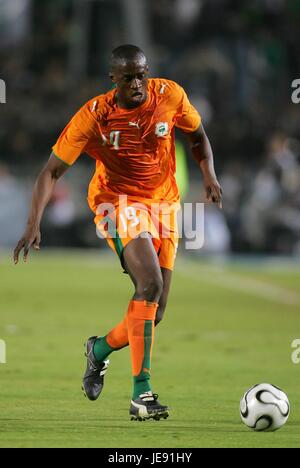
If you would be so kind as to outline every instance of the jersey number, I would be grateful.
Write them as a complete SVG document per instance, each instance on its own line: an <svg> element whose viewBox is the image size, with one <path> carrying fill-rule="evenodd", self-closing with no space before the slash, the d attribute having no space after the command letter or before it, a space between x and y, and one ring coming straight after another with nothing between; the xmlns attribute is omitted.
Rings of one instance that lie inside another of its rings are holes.
<svg viewBox="0 0 300 468"><path fill-rule="evenodd" d="M124 211L125 215L124 217L124 214L120 214L120 219L122 223L124 231L125 232L127 232L127 223L125 217L126 215L127 221L131 221L130 228L133 228L137 226L140 222L140 220L138 216L137 217L136 209L133 207L128 206Z"/></svg>
<svg viewBox="0 0 300 468"><path fill-rule="evenodd" d="M113 147L114 150L118 150L120 147L119 148L120 136L120 131L112 131L110 134L110 143Z"/></svg>

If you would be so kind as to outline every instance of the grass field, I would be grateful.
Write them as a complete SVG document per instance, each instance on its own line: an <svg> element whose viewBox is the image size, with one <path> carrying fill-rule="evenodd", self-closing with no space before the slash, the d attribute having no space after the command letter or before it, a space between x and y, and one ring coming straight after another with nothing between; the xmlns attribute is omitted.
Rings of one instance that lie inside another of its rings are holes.
<svg viewBox="0 0 300 468"><path fill-rule="evenodd" d="M98 402L92 403L83 398L81 391L81 378L85 365L83 343L87 336L106 333L125 313L132 289L127 276L123 274L114 256L88 253L42 253L33 256L27 265L14 266L2 252L0 259L0 339L5 340L7 347L7 364L0 365L0 447L186 447L300 447L300 397L299 392L300 366L291 362L292 341L300 336L300 270L268 264L264 266L253 264L216 265L179 260L176 271L166 318L157 330L152 373L154 388L160 395L160 399L171 406L172 413L168 421L129 422L128 412L131 393L131 375L128 349L113 354L103 394ZM272 382L287 392L292 406L290 419L284 428L274 433L253 433L240 422L238 409L240 397L248 387L261 382Z"/></svg>

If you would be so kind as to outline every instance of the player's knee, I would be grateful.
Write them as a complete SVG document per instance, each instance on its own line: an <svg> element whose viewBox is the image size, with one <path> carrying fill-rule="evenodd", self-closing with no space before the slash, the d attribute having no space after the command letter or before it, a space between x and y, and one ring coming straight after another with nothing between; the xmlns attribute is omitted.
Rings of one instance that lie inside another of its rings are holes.
<svg viewBox="0 0 300 468"><path fill-rule="evenodd" d="M139 282L137 285L136 291L138 295L139 296L146 300L150 302L158 302L161 296L163 289L163 278L158 275L152 275L154 276L150 276L144 280Z"/></svg>

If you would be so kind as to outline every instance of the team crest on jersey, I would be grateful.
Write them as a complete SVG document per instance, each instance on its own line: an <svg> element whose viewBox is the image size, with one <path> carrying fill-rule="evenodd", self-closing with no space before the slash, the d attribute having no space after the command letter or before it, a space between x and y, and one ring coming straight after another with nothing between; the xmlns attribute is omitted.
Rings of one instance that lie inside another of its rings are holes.
<svg viewBox="0 0 300 468"><path fill-rule="evenodd" d="M160 122L156 124L156 129L155 134L159 137L163 137L167 135L169 131L169 127L167 122Z"/></svg>

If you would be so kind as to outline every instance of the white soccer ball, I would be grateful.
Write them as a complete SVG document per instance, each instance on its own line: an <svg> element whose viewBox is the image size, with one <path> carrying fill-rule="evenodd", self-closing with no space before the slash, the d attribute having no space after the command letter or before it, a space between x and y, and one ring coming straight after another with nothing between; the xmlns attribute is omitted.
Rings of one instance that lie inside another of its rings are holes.
<svg viewBox="0 0 300 468"><path fill-rule="evenodd" d="M286 422L290 413L290 405L287 395L277 387L270 384L264 383L262 384L258 384L250 388L245 394L241 400L240 405L240 413L243 423L255 431L275 431L282 427Z"/></svg>

